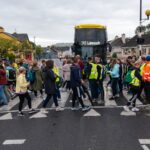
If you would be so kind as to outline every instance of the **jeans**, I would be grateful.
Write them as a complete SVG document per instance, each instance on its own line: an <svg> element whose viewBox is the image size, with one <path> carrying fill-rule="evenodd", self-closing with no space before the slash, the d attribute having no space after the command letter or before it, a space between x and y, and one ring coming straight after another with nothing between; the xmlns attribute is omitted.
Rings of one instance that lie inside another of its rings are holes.
<svg viewBox="0 0 150 150"><path fill-rule="evenodd" d="M99 80L99 87L101 98L102 101L104 101L104 92L103 81L101 80Z"/></svg>
<svg viewBox="0 0 150 150"><path fill-rule="evenodd" d="M0 103L5 105L9 104L8 103L6 96L4 92L4 85L0 85Z"/></svg>
<svg viewBox="0 0 150 150"><path fill-rule="evenodd" d="M93 99L97 99L98 97L98 87L97 80L93 79L90 79L89 82L91 93L92 100Z"/></svg>
<svg viewBox="0 0 150 150"><path fill-rule="evenodd" d="M115 96L119 93L118 90L118 78L112 78L111 86L112 90L113 97L114 96Z"/></svg>

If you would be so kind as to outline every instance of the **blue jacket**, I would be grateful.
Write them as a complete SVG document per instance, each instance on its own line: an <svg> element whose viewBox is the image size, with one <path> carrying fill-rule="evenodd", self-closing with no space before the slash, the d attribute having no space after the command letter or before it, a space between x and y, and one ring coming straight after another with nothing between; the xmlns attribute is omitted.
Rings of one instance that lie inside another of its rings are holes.
<svg viewBox="0 0 150 150"><path fill-rule="evenodd" d="M112 71L110 71L111 77L114 78L119 78L120 74L119 76L119 66L120 68L119 64L115 64L112 69Z"/></svg>
<svg viewBox="0 0 150 150"><path fill-rule="evenodd" d="M71 72L70 79L71 87L73 88L81 85L81 81L82 77L80 67L74 64L71 66Z"/></svg>

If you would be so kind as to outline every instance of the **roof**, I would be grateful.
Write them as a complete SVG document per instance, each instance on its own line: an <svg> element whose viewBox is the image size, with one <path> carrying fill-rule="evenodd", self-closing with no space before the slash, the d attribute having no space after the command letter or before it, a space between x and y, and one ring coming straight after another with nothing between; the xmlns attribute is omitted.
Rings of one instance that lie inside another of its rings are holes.
<svg viewBox="0 0 150 150"><path fill-rule="evenodd" d="M130 39L127 43L122 46L123 47L137 47L138 46L137 41L138 36L136 34L134 37ZM150 34L146 34L142 35L142 37L144 40L144 44L142 45L150 45Z"/></svg>
<svg viewBox="0 0 150 150"><path fill-rule="evenodd" d="M118 38L116 39L112 41L111 40L111 45L112 47L116 47L121 46L121 48L124 44L122 40L122 38ZM130 41L128 40L130 39L126 38L126 42Z"/></svg>
<svg viewBox="0 0 150 150"><path fill-rule="evenodd" d="M106 26L98 24L79 24L81 25L76 25L75 28L76 29L89 28L95 28L102 29L106 29Z"/></svg>
<svg viewBox="0 0 150 150"><path fill-rule="evenodd" d="M4 28L0 26L0 29L4 29Z"/></svg>
<svg viewBox="0 0 150 150"><path fill-rule="evenodd" d="M5 32L2 33L14 39L16 39L12 34Z"/></svg>
<svg viewBox="0 0 150 150"><path fill-rule="evenodd" d="M13 36L18 39L18 40L22 42L28 40L29 41L28 35L26 34L21 34L13 33L12 36Z"/></svg>

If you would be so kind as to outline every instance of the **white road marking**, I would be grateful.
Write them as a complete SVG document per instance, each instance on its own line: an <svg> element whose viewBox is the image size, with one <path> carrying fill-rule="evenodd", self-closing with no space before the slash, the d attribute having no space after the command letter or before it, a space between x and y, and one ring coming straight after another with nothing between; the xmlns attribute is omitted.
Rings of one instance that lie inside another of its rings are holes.
<svg viewBox="0 0 150 150"><path fill-rule="evenodd" d="M13 140L5 140L3 143L3 145L19 145L24 144L26 140L24 139L17 139Z"/></svg>
<svg viewBox="0 0 150 150"><path fill-rule="evenodd" d="M37 118L46 118L47 116L45 113L44 115L41 111L31 116L30 119Z"/></svg>
<svg viewBox="0 0 150 150"><path fill-rule="evenodd" d="M42 99L40 98L35 99L37 100L32 100L32 108L34 109L38 108L38 106L42 103ZM29 109L28 106L28 105L23 109L27 109L25 110Z"/></svg>
<svg viewBox="0 0 150 150"><path fill-rule="evenodd" d="M150 144L150 139L139 139L139 141L141 145L145 145Z"/></svg>
<svg viewBox="0 0 150 150"><path fill-rule="evenodd" d="M122 111L120 115L123 116L136 116L136 113L131 111Z"/></svg>
<svg viewBox="0 0 150 150"><path fill-rule="evenodd" d="M10 100L9 104L5 106L2 106L0 109L0 111L9 111L10 110L19 103L19 99L17 98L13 100Z"/></svg>
<svg viewBox="0 0 150 150"><path fill-rule="evenodd" d="M0 117L0 120L12 120L13 118L11 113L8 113Z"/></svg>
<svg viewBox="0 0 150 150"><path fill-rule="evenodd" d="M148 147L149 146L143 145L141 145L143 149L144 150L150 150Z"/></svg>
<svg viewBox="0 0 150 150"><path fill-rule="evenodd" d="M100 114L93 109L92 109L89 111L85 114L84 113L84 117L97 117L102 115Z"/></svg>

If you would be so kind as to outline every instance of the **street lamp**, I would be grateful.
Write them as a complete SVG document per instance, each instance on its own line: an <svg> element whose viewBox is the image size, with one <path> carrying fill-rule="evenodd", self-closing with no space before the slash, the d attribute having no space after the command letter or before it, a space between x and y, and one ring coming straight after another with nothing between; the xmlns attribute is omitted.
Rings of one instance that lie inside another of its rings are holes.
<svg viewBox="0 0 150 150"><path fill-rule="evenodd" d="M142 15L142 3L143 5L142 0L140 0L140 27L139 25L140 29L140 33L139 31L138 36L137 42L139 45L139 49L140 55L141 57L142 47L143 42L144 44L144 39L142 37L142 23L147 20L149 20L150 12L150 10L146 10L145 13L145 14L147 17L148 18L143 18Z"/></svg>

